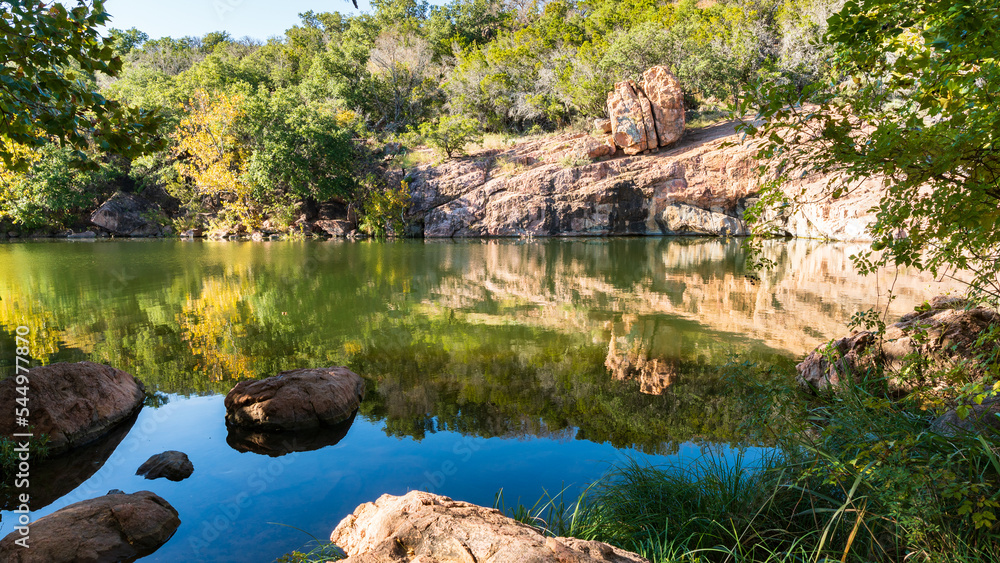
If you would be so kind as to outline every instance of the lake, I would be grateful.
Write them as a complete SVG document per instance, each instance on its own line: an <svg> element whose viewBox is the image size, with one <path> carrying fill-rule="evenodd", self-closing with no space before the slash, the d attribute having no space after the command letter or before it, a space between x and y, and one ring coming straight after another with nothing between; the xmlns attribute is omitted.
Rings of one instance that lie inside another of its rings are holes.
<svg viewBox="0 0 1000 563"><path fill-rule="evenodd" d="M794 361L825 340L846 334L851 316L885 300L889 287L898 295L888 314L889 321L931 296L956 288L912 272L884 272L868 278L856 275L848 257L865 246L802 241L768 241L763 251L777 266L757 277L746 273L739 241L702 238L592 239L359 242L329 241L236 242L195 240L39 241L0 244L0 377L13 374L15 327L31 328L34 364L86 360L108 364L136 375L147 386L147 404L133 421L93 445L32 467L33 519L112 489L154 491L178 509L182 523L173 539L144 561L270 561L304 544L311 534L323 539L357 504L419 488L488 506L502 489L505 502L533 504L546 493L575 495L614 464L625 460L685 464L704 455L727 456L744 446L752 459L769 445L746 437L739 424L754 414L735 394L725 366L735 361L774 366L774 377L791 383ZM286 439L256 445L226 431L222 397L240 379L265 377L292 368L345 365L366 379L368 395L350 424L304 438L290 449ZM188 453L196 471L185 481L146 480L133 474L150 455L173 449ZM1 534L13 530L13 514L3 511Z"/></svg>

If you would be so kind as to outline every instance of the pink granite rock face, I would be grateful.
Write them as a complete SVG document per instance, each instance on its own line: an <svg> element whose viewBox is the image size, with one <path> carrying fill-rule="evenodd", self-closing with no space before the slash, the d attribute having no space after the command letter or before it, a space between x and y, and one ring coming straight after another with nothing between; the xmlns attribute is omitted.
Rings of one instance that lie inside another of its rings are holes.
<svg viewBox="0 0 1000 563"><path fill-rule="evenodd" d="M517 562L560 563L649 563L645 558L601 542L557 537L546 537L536 529L511 519L495 509L483 507L420 491L413 491L403 496L384 495L373 503L362 504L350 515L343 519L329 538L349 555L344 563L411 563L416 561L443 563L513 563Z"/></svg>

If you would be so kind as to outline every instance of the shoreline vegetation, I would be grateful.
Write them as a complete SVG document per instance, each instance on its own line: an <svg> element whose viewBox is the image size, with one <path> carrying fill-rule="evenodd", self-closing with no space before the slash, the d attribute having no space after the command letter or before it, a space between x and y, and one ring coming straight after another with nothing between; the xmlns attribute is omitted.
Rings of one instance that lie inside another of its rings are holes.
<svg viewBox="0 0 1000 563"><path fill-rule="evenodd" d="M96 31L111 19L97 0L68 10L60 4L14 2L0 26L4 116L0 136L0 233L79 233L104 206L128 210L130 226L121 231L144 236L200 230L242 234L300 233L309 217L323 217L333 230L382 238L405 233L410 172L418 163L456 157L466 148L567 130L589 133L594 117L603 117L611 87L664 64L680 79L689 120L711 120L721 112L741 118L740 133L755 140L763 185L746 211L753 247L802 202L783 191L792 170L833 175L820 195L833 202L853 193L861 180L881 179L884 188L872 206L871 246L853 257L860 273L871 273L886 265L911 266L938 276L970 271L969 299L995 309L1000 302L1000 154L994 137L1000 129L997 0L974 0L960 4L922 0L739 0L660 2L561 0L541 3L459 0L438 7L419 0L373 0L372 14L302 13L300 24L265 42L214 32L201 37L151 39L138 29ZM550 532L599 539L642 553L654 561L928 561L974 562L1000 560L1000 458L996 431L942 433L931 427L935 415L953 407L959 421L997 402L999 330L994 325L976 337L977 371L964 364L942 369L919 349L893 368L876 361L847 376L837 390L810 400L799 414L786 389L767 384L767 365L730 364L760 416L745 419L747 433L769 432L778 452L760 465L709 459L693 468L659 468L624 463L575 499L547 496L532 508L516 505L509 512ZM885 320L876 313L858 315L854 324L885 334ZM912 382L907 394L892 390L889 380ZM768 262L749 258L748 265L765 270ZM569 155L565 168L584 162Z"/></svg>

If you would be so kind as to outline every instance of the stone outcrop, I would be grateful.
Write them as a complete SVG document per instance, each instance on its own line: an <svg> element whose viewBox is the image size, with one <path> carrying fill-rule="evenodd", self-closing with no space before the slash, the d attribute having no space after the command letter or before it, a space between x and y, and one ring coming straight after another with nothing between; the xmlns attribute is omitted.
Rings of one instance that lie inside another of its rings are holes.
<svg viewBox="0 0 1000 563"><path fill-rule="evenodd" d="M77 363L59 363L32 368L28 373L31 421L34 435L47 434L49 453L56 454L97 439L127 419L141 408L144 398L144 385L132 375L109 366L84 361ZM19 396L16 378L10 377L0 382L0 405L15 405ZM0 409L0 433L7 436L26 430L16 424L14 408Z"/></svg>
<svg viewBox="0 0 1000 563"><path fill-rule="evenodd" d="M137 469L136 474L151 480L163 477L171 481L180 481L191 476L194 470L193 464L185 453L174 450L169 450L152 456Z"/></svg>
<svg viewBox="0 0 1000 563"><path fill-rule="evenodd" d="M667 146L680 140L684 132L685 120L683 94L679 81L665 66L655 66L644 72L640 88L649 100L659 146Z"/></svg>
<svg viewBox="0 0 1000 563"><path fill-rule="evenodd" d="M346 421L357 409L364 395L365 384L362 378L350 370L340 366L334 367L290 370L262 380L240 382L225 396L226 418L227 425L266 431L283 430L302 430L337 424Z"/></svg>
<svg viewBox="0 0 1000 563"><path fill-rule="evenodd" d="M748 149L719 146L734 132L732 123L691 134L682 147L657 154L620 158L569 168L560 163L581 143L590 143L579 134L554 137L524 143L505 151L482 154L478 158L449 161L437 167L424 166L410 173L411 203L409 217L427 237L664 235L673 234L740 235L748 233L742 217L747 198L754 192L759 179Z"/></svg>
<svg viewBox="0 0 1000 563"><path fill-rule="evenodd" d="M888 382L891 390L904 393L917 385L939 386L948 383L931 379L935 373L954 369L964 377L976 379L985 367L979 363L976 340L987 328L1000 322L1000 316L995 311L980 307L965 309L965 300L939 296L923 307L904 316L887 328L880 342L873 332L861 331L819 347L805 358L797 367L797 381L801 386L818 391L834 389L847 378L858 376L877 364L884 366L890 377ZM904 379L894 375L902 368L907 356L918 356L926 360L925 375L910 374Z"/></svg>
<svg viewBox="0 0 1000 563"><path fill-rule="evenodd" d="M180 523L177 511L162 498L148 490L130 494L111 494L73 504L31 523L28 549L15 543L21 536L17 530L7 535L0 543L0 560L12 563L66 563L130 561L153 553L174 534Z"/></svg>
<svg viewBox="0 0 1000 563"><path fill-rule="evenodd" d="M546 537L536 529L504 516L500 511L420 491L413 491L401 497L384 495L374 502L361 505L341 522L332 533L330 539L349 554L344 563L389 563L393 562L456 563L476 562L485 563L509 563L527 561L542 563L649 563L645 558L604 543L570 538Z"/></svg>
<svg viewBox="0 0 1000 563"><path fill-rule="evenodd" d="M607 108L610 121L612 138L627 156L676 143L684 133L684 115L683 94L678 81L665 67L657 66L647 70L639 84L629 80L616 83L607 98Z"/></svg>
<svg viewBox="0 0 1000 563"><path fill-rule="evenodd" d="M118 192L101 205L90 217L92 223L117 235L136 237L149 237L162 236L169 233L169 229L150 219L163 213L159 207L137 195L123 192Z"/></svg>
<svg viewBox="0 0 1000 563"><path fill-rule="evenodd" d="M615 84L614 88L608 95L607 106L612 128L612 137L614 141L623 151L627 155L633 155L658 147L658 143L651 108L649 101L633 81L624 81Z"/></svg>

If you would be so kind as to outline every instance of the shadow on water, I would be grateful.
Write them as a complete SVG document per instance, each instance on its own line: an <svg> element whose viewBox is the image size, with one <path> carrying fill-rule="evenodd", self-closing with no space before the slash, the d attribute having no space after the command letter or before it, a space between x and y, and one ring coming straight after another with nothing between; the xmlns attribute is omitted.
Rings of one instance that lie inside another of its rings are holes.
<svg viewBox="0 0 1000 563"><path fill-rule="evenodd" d="M31 461L30 494L32 510L40 510L67 494L89 479L101 469L132 429L139 415L139 411L116 426L113 430L96 441L53 457ZM12 495L18 491L4 486L3 490L3 501L2 510L11 510L17 507L17 501Z"/></svg>
<svg viewBox="0 0 1000 563"><path fill-rule="evenodd" d="M277 431L265 432L255 431L228 426L227 444L236 451L243 452L249 452L274 457L278 457L295 452L304 452L313 451L338 444L348 433L357 415L357 410L350 418L339 424L306 430L294 431Z"/></svg>

